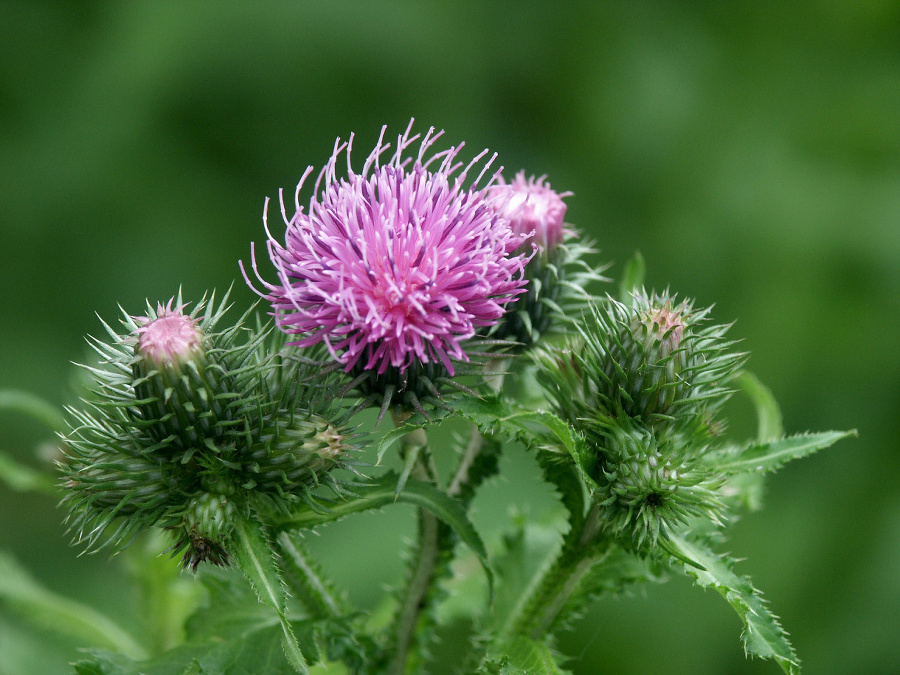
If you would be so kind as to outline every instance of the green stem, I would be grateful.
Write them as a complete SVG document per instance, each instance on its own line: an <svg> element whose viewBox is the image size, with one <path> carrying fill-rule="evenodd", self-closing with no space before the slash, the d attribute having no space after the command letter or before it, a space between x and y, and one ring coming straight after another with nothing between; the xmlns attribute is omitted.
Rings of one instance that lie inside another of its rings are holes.
<svg viewBox="0 0 900 675"><path fill-rule="evenodd" d="M415 659L411 659L410 652L413 646L417 625L429 591L440 552L438 544L439 534L439 522L436 516L422 507L418 509L419 529L419 545L412 573L401 602L395 622L394 652L389 671L393 675L402 675L408 671L407 662L414 668L417 664L413 661L422 661L421 654L417 654ZM417 429L404 436L402 442L404 453L418 452L418 459L412 470L413 477L419 480L435 482L435 475L429 469L427 436L423 429ZM400 416L394 420L399 425L406 421ZM421 645L418 645L417 653L421 651Z"/></svg>
<svg viewBox="0 0 900 675"><path fill-rule="evenodd" d="M484 445L484 437L479 431L476 425L472 425L470 433L470 438L464 451L456 471L447 490L447 494L452 497L458 497L465 486L471 483L473 477L470 474L470 470L474 464Z"/></svg>
<svg viewBox="0 0 900 675"><path fill-rule="evenodd" d="M309 555L302 543L299 535L281 531L274 542L282 564L282 572L294 595L314 618L333 618L348 614L349 610L343 597L335 591L333 585L322 573L319 567Z"/></svg>
<svg viewBox="0 0 900 675"><path fill-rule="evenodd" d="M543 566L533 578L510 614L498 635L498 642L505 643L520 635L536 641L543 639L552 629L564 607L594 566L603 561L612 549L612 540L598 537L600 529L599 510L596 504L591 510L580 530L571 531L566 537L556 559L550 564Z"/></svg>

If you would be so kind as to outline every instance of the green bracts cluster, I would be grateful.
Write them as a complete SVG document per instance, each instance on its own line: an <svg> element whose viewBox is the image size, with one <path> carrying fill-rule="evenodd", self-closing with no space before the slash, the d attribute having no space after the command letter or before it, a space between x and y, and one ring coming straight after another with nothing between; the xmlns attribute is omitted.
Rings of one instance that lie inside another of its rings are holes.
<svg viewBox="0 0 900 675"><path fill-rule="evenodd" d="M148 307L147 317L124 316L124 335L105 326L112 341L92 343L104 360L99 367L87 367L94 382L84 411L70 410L71 430L66 439L67 454L63 466L70 526L89 547L124 547L141 531L155 525L171 532L174 552L184 551L183 564L194 569L202 561L228 565L234 517L248 518L261 509L287 511L293 503L315 501L311 491L323 482L340 489L328 472L344 463L344 453L351 448L351 433L344 427L342 415L328 414L335 408L308 395L303 368L295 364L290 375L274 372L275 346L267 344L269 329L246 330L242 319L222 332L215 329L227 308L225 299L218 306L202 300L189 316L170 306Z"/></svg>

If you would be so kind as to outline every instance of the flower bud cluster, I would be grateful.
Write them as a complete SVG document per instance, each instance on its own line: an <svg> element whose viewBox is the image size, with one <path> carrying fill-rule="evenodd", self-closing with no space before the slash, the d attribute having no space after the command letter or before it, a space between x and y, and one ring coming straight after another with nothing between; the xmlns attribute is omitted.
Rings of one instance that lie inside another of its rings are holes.
<svg viewBox="0 0 900 675"><path fill-rule="evenodd" d="M625 304L611 299L593 308L574 337L563 349L542 349L535 354L540 379L557 413L583 435L590 450L579 461L579 468L600 511L603 529L640 550L647 550L693 517L705 516L716 522L723 507L717 492L724 481L701 459L722 427L714 415L729 393L727 385L743 362L744 355L727 351L732 344L725 339L726 326L707 324L709 309L695 310L689 301L677 301L673 296L638 291Z"/></svg>
<svg viewBox="0 0 900 675"><path fill-rule="evenodd" d="M224 300L217 308L203 300L189 316L180 302L148 308L147 317L124 317L125 335L106 327L112 342L93 341L93 346L104 359L102 367L88 369L96 383L85 410L69 410L72 421L63 468L71 526L91 546L97 546L105 532L109 534L103 544L121 548L143 529L156 525L172 532L175 551L184 551L184 565L194 568L202 561L226 565L234 517L246 517L259 508L287 509L294 502L313 499L311 491L323 482L340 489L328 472L345 464L345 452L352 448L352 434L331 405L314 401L298 370L292 378L271 369L272 353L266 342L269 330L247 331L241 323L220 331L216 327L227 308Z"/></svg>

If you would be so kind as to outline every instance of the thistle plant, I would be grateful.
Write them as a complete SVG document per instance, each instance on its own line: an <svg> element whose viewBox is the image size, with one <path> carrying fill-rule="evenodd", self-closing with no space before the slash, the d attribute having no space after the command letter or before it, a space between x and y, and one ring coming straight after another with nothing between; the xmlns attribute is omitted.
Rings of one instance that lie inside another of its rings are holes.
<svg viewBox="0 0 900 675"><path fill-rule="evenodd" d="M669 292L646 291L636 265L629 268L620 298L609 296L594 249L565 218L567 192L555 193L545 178L505 177L486 149L465 164L461 144L437 150L443 132L414 134L412 122L391 147L384 131L357 174L350 159L353 140L339 141L315 181L308 208L299 203L311 167L296 187L292 216L280 194L284 238L266 228L270 272L251 253L251 281L263 301L231 320L227 297L149 304L140 316L124 311L119 330L104 322L105 338L88 340L99 358L83 366L90 382L79 405L68 407L57 489L76 545L87 551L152 551L137 560L148 568L164 551L182 562L156 590L163 595L185 579L207 592L185 611L185 639L143 643L82 611L120 653L93 649L73 665L75 673L96 675L218 673L563 673L568 660L555 641L599 596L679 572L721 593L742 620L744 650L797 674L801 666L785 632L751 583L719 549L729 523L757 498L761 476L854 432L784 435L776 405L768 390L744 369L748 358L707 309ZM355 606L306 544L305 536L331 521L403 502L417 506L418 534L406 553L407 572L376 613ZM565 509L561 544L545 547L541 565L523 568L524 532L539 523L522 523L489 549L470 519L470 506L510 444L525 445ZM760 437L742 442L730 437L722 403L739 392L748 394L760 413ZM432 648L461 612L468 630L454 664L441 663ZM450 441L436 429L444 423L466 430Z"/></svg>

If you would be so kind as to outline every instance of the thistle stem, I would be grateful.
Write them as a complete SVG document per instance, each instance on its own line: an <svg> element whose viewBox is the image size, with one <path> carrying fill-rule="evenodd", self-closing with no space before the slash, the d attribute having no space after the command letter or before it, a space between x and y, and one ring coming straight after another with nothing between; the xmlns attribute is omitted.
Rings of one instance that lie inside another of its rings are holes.
<svg viewBox="0 0 900 675"><path fill-rule="evenodd" d="M321 619L342 616L350 613L345 599L335 591L330 581L323 576L319 567L303 546L299 535L283 531L277 537L274 542L282 564L282 571L289 588L312 616Z"/></svg>
<svg viewBox="0 0 900 675"><path fill-rule="evenodd" d="M463 486L469 484L472 478L469 473L484 444L484 438L475 425L472 425L470 432L470 437L459 463L456 471L447 489L447 494L453 497L457 497L461 493Z"/></svg>
<svg viewBox="0 0 900 675"><path fill-rule="evenodd" d="M589 572L608 555L612 548L612 539L598 537L600 529L599 510L596 504L589 513L581 529L572 531L567 535L555 560L550 564L542 567L525 590L520 600L511 612L498 636L498 642L506 642L518 635L524 635L535 641L542 639L550 632L567 602L578 589Z"/></svg>
<svg viewBox="0 0 900 675"><path fill-rule="evenodd" d="M429 591L440 552L438 544L439 536L439 521L429 510L418 508L419 530L419 545L412 573L401 602L395 622L395 648L389 671L393 675L401 675L412 671L407 666L414 641L416 628ZM419 457L412 471L412 476L417 479L436 483L434 471L429 469L429 457L427 436L423 429L418 429L404 436L401 441L404 452L418 451ZM399 426L404 420L401 415L394 419ZM409 663L413 668L416 663ZM420 644L417 651L421 651Z"/></svg>

